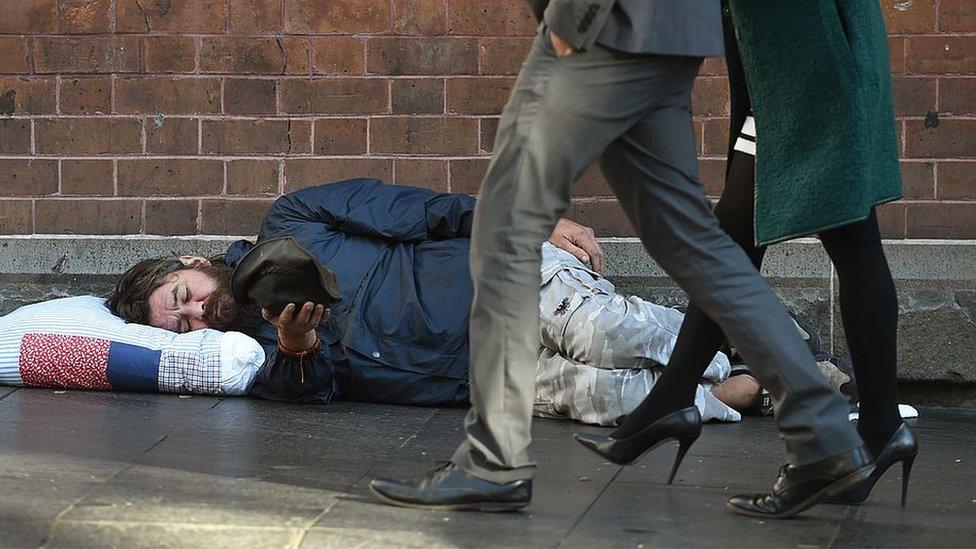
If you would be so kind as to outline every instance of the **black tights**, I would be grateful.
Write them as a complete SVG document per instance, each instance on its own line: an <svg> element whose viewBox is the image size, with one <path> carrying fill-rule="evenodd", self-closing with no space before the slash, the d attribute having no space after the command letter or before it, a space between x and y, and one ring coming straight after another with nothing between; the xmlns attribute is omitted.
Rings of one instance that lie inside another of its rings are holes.
<svg viewBox="0 0 976 549"><path fill-rule="evenodd" d="M871 451L876 453L901 424L897 408L896 339L898 309L896 293L882 245L876 217L873 209L868 219L820 233L819 237L835 268L839 281L839 297L843 325L852 359L860 400L859 432ZM720 327L712 321L692 302L689 307L668 366L647 397L611 435L617 438L628 436L666 414L693 404L696 387L707 366L724 341L724 335ZM753 223L754 157L734 151L724 191L715 211L722 227L746 252L758 269L761 265L766 247L755 247Z"/></svg>

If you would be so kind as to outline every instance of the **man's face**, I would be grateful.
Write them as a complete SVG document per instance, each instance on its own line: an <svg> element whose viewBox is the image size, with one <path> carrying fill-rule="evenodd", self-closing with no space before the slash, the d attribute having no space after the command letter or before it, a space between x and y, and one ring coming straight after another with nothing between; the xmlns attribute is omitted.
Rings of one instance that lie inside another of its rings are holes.
<svg viewBox="0 0 976 549"><path fill-rule="evenodd" d="M239 310L230 292L230 270L203 264L197 264L192 268L179 271L172 274L168 280L153 291L149 298L149 323L153 326L180 333L207 328L225 330L234 328L238 320Z"/></svg>

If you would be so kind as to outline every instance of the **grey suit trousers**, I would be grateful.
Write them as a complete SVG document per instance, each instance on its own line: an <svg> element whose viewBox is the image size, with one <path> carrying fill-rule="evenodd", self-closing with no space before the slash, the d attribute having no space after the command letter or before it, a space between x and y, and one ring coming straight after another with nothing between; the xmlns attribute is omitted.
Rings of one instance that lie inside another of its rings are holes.
<svg viewBox="0 0 976 549"><path fill-rule="evenodd" d="M479 195L472 234L471 269L475 290L470 322L472 407L465 420L466 437L452 459L460 468L478 477L500 483L533 477L535 465L529 452L535 369L539 348L539 276L541 247L570 203L571 185L590 164L599 159L605 175L649 253L723 330L774 398L778 426L791 463L807 463L845 453L863 444L847 418L848 406L822 376L784 308L741 249L719 227L698 177L696 148L690 108L692 86L702 58L623 53L597 45L564 58L557 58L543 28L537 37L502 115L495 142L495 151Z"/></svg>

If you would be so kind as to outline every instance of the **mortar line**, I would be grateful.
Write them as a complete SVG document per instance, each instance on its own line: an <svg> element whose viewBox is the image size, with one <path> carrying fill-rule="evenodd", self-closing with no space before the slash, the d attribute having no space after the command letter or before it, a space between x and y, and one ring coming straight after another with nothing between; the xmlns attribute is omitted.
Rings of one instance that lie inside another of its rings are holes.
<svg viewBox="0 0 976 549"><path fill-rule="evenodd" d="M591 510L595 504L606 492L611 484L615 481L618 475L624 470L624 466L618 466L617 470L611 477L601 490L580 514L567 531L565 534L554 547L563 547L575 529Z"/></svg>

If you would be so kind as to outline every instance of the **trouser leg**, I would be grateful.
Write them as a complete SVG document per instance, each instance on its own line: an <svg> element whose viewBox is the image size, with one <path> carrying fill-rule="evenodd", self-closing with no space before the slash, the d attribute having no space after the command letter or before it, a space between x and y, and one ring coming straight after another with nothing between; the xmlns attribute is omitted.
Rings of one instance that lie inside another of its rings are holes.
<svg viewBox="0 0 976 549"><path fill-rule="evenodd" d="M672 103L657 108L612 145L603 156L601 167L647 249L662 267L723 330L766 388L772 393L777 412L777 423L791 463L808 463L845 453L863 444L847 420L848 406L819 373L811 354L798 335L788 314L740 247L719 227L698 181L690 114L690 86L676 94Z"/></svg>
<svg viewBox="0 0 976 549"><path fill-rule="evenodd" d="M725 336L720 327L701 310L696 301L692 300L689 304L684 323L677 338L669 366L645 402L636 408L614 433L615 437L627 436L659 418L692 403L697 383L710 360L723 344ZM715 208L714 213L721 227L745 252L756 268L760 268L766 247L754 247L753 210L755 159L752 155L733 151L722 196Z"/></svg>
<svg viewBox="0 0 976 549"><path fill-rule="evenodd" d="M470 320L471 346L471 408L465 420L466 437L452 460L468 473L493 482L508 482L533 476L534 466L529 451L534 373L539 350L539 289L540 247L569 203L571 184L607 146L646 111L667 96L676 79L693 78L695 62L682 58L631 55L595 47L563 59L557 58L541 33L528 56L500 122L493 157L481 189L472 233L471 270L475 293Z"/></svg>

